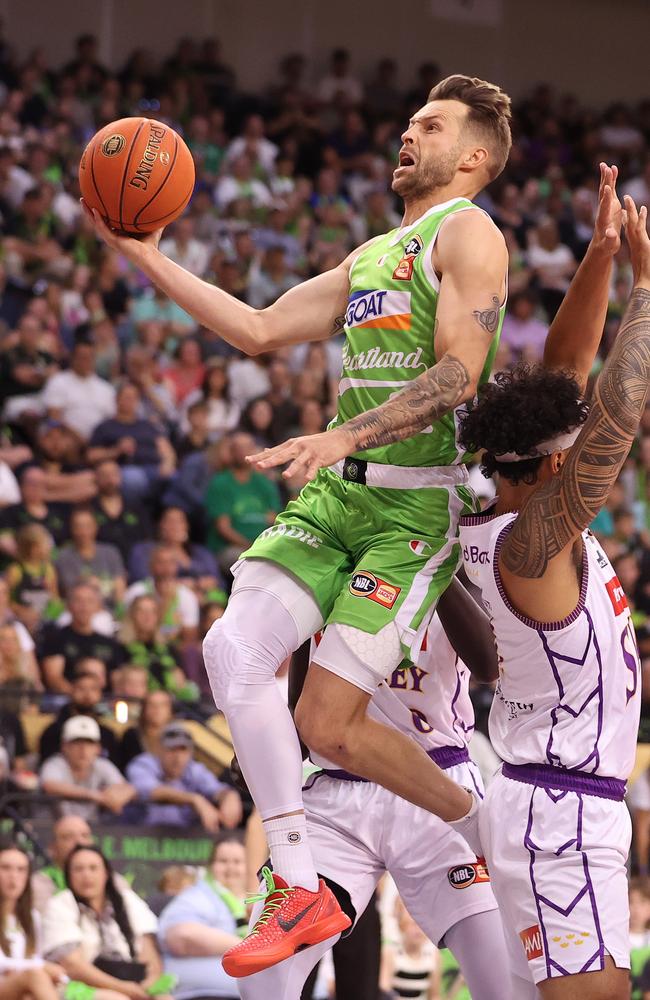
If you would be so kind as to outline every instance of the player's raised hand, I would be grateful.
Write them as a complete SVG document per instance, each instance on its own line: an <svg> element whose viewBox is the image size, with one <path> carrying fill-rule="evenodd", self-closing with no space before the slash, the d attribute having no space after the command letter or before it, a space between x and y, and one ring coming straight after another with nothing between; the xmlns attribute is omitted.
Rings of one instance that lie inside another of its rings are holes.
<svg viewBox="0 0 650 1000"><path fill-rule="evenodd" d="M647 207L643 206L638 210L631 196L625 196L625 207L627 218L625 230L626 239L628 244L633 272L635 286L640 285L650 288L650 240L647 227Z"/></svg>
<svg viewBox="0 0 650 1000"><path fill-rule="evenodd" d="M288 479L298 475L308 481L314 479L319 469L332 465L344 458L354 449L349 433L339 428L333 430L291 439L282 444L247 457L249 463L262 470L290 463L283 473L283 478Z"/></svg>
<svg viewBox="0 0 650 1000"><path fill-rule="evenodd" d="M599 199L592 243L611 255L616 254L620 248L621 242L621 228L625 221L625 211L621 204L616 191L616 184L618 176L618 167L614 165L609 166L601 161L600 168Z"/></svg>
<svg viewBox="0 0 650 1000"><path fill-rule="evenodd" d="M157 248L164 230L164 227L149 233L138 236L128 236L119 234L108 227L95 208L91 209L84 200L80 199L81 206L92 223L98 237L111 248L129 259L136 258L142 246L151 246Z"/></svg>

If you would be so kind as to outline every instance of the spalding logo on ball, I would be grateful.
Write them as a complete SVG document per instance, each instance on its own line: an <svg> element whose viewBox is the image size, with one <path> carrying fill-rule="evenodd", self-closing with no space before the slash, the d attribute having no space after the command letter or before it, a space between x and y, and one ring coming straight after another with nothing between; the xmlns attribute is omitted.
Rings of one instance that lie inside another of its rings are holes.
<svg viewBox="0 0 650 1000"><path fill-rule="evenodd" d="M79 166L79 179L82 196L89 207L96 209L110 228L129 234L145 234L167 225L181 214L189 202L195 184L195 170L191 153L181 137L166 124L152 119L134 117L112 122L96 133L84 151Z"/></svg>

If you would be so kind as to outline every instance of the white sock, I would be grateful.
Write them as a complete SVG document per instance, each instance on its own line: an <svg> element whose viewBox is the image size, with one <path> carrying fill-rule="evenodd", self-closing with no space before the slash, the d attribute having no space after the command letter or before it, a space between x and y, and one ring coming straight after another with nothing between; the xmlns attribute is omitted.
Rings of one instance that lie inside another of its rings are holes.
<svg viewBox="0 0 650 1000"><path fill-rule="evenodd" d="M318 878L308 840L305 814L303 813L263 821L264 828L274 869L289 885L302 887L314 893L318 887Z"/></svg>

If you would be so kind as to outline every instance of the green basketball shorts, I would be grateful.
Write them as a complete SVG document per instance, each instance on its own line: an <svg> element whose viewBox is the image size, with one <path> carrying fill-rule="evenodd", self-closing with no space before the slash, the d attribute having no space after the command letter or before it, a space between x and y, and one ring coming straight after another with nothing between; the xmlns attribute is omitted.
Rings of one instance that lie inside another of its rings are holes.
<svg viewBox="0 0 650 1000"><path fill-rule="evenodd" d="M438 599L449 584L457 568L460 552L457 537L459 516L477 511L475 496L467 485L467 473L463 465L434 469L404 469L347 459L335 469L321 470L315 478L240 558L268 559L289 571L311 591L327 624L345 624L374 635L392 621L397 625L404 654L416 657Z"/></svg>

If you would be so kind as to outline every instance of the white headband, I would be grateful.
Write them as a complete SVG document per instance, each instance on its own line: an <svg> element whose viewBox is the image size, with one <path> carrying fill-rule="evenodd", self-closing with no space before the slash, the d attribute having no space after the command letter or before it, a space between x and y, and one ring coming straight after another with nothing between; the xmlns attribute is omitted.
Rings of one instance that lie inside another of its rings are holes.
<svg viewBox="0 0 650 1000"><path fill-rule="evenodd" d="M556 452L563 451L571 447L579 435L582 428L580 425L565 433L558 435L545 441L534 447L532 451L526 454L519 454L515 452L510 452L499 455L494 455L494 459L498 462L509 463L513 463L546 456L550 455Z"/></svg>

